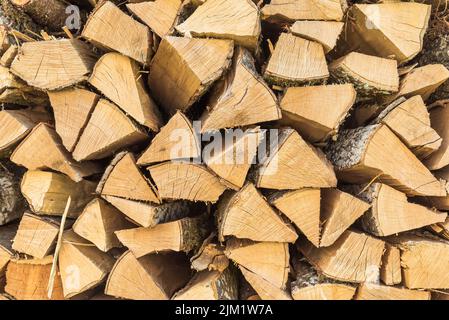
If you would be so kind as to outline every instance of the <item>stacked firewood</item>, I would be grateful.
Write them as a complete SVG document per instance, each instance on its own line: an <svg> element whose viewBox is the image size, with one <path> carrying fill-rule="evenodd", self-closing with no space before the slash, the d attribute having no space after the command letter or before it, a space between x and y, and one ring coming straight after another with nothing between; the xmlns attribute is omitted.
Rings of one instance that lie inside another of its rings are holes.
<svg viewBox="0 0 449 320"><path fill-rule="evenodd" d="M449 295L449 183L449 99L449 54L443 1L424 3L392 1L371 2L338 0L199 0L113 1L4 0L0 12L0 179L0 299L346 299L446 299Z"/></svg>

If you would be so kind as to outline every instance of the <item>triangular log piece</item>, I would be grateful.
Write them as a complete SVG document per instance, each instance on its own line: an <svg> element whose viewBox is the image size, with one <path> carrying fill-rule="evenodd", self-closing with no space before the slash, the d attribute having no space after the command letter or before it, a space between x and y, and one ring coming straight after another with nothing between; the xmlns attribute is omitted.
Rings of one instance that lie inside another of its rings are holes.
<svg viewBox="0 0 449 320"><path fill-rule="evenodd" d="M18 48L16 45L12 45L2 54L0 60L0 64L1 66L9 68L11 65L18 52Z"/></svg>
<svg viewBox="0 0 449 320"><path fill-rule="evenodd" d="M132 13L140 20L144 23L156 34L161 38L163 38L172 34L177 23L183 7L183 0L157 0L155 1L151 1L136 3L130 3L126 5L127 9Z"/></svg>
<svg viewBox="0 0 449 320"><path fill-rule="evenodd" d="M73 231L77 234L93 243L97 248L104 252L106 252L113 248L122 246L114 233L116 231L131 228L133 225L125 219L124 215L117 209L113 206L109 204L104 200L97 198L86 205L82 214L77 219L73 225Z"/></svg>
<svg viewBox="0 0 449 320"><path fill-rule="evenodd" d="M408 202L407 198L405 194L385 184L379 183L373 183L368 188L361 186L354 187L353 193L362 199L370 203L372 207L361 219L362 225L365 230L377 236L387 236L410 230L416 229L436 223L444 222L448 214L427 208L418 204Z"/></svg>
<svg viewBox="0 0 449 320"><path fill-rule="evenodd" d="M326 187L336 187L337 181L333 168L331 164L321 150L310 145L293 129L284 129L279 131L279 135L273 146L270 146L270 154L258 169L256 180L256 186L259 188L276 189L280 190L287 189L299 189L309 187L315 188Z"/></svg>
<svg viewBox="0 0 449 320"><path fill-rule="evenodd" d="M272 284L259 275L248 270L243 267L239 267L243 275L248 282L255 290L262 300L292 300L290 293L285 290L277 287Z"/></svg>
<svg viewBox="0 0 449 320"><path fill-rule="evenodd" d="M74 85L87 79L88 74L92 71L96 60L96 56L87 44L77 39L64 39L60 40L25 42L21 47L18 54L13 62L11 66L11 72L24 80L30 85L41 89L54 90Z"/></svg>
<svg viewBox="0 0 449 320"><path fill-rule="evenodd" d="M196 273L186 286L175 294L172 299L175 300L238 300L238 284L236 271L228 267L224 272L212 271L203 271Z"/></svg>
<svg viewBox="0 0 449 320"><path fill-rule="evenodd" d="M151 71L148 78L150 90L155 99L165 110L169 115L174 115L177 109L184 112L205 93L208 88L219 78L230 65L233 52L233 41L226 40L206 39L195 39L169 36L163 39L150 66ZM190 54L195 51L194 55Z"/></svg>
<svg viewBox="0 0 449 320"><path fill-rule="evenodd" d="M48 300L48 291L47 289L53 260L53 256L48 256L42 259L23 259L25 260L14 259L9 262L6 273L6 283L5 292L18 300ZM60 277L56 272L54 284L51 300L63 300L62 282Z"/></svg>
<svg viewBox="0 0 449 320"><path fill-rule="evenodd" d="M89 79L89 83L99 90L108 98L115 103L127 114L134 118L139 123L148 127L153 131L158 131L161 124L161 116L155 103L146 91L143 78L139 76L140 69L138 63L127 57L118 53L107 53L98 60Z"/></svg>
<svg viewBox="0 0 449 320"><path fill-rule="evenodd" d="M285 94L281 101L280 105L282 112L282 119L280 123L295 128L304 138L313 143L324 141L338 133L338 129L340 125L347 116L356 99L356 92L352 84L343 84L339 85L308 86L304 87L292 87L287 89Z"/></svg>
<svg viewBox="0 0 449 320"><path fill-rule="evenodd" d="M112 196L103 196L103 198L117 208L133 222L143 227L153 227L158 224L175 220L182 218L188 215L190 211L190 207L188 203L184 201L180 201L170 202L158 205L130 200Z"/></svg>
<svg viewBox="0 0 449 320"><path fill-rule="evenodd" d="M140 142L147 140L148 136L138 127L116 106L107 100L101 99L95 108L88 123L81 136L73 152L73 157L78 161L103 158L111 155L118 149Z"/></svg>
<svg viewBox="0 0 449 320"><path fill-rule="evenodd" d="M21 217L27 207L26 202L21 192L20 187L22 176L22 172L8 161L1 161L0 164L0 226L4 225Z"/></svg>
<svg viewBox="0 0 449 320"><path fill-rule="evenodd" d="M159 224L151 228L139 228L116 231L115 233L120 242L125 246L130 249L136 258L139 258L150 253L166 251L189 252L200 247L208 231L205 222L205 216L201 216L193 218L185 218L171 222Z"/></svg>
<svg viewBox="0 0 449 320"><path fill-rule="evenodd" d="M430 116L426 106L421 96L417 95L397 105L393 104L391 108L387 108L383 110L374 122L384 124L388 126L419 159L428 157L432 153L439 149L442 143L442 139L438 134L431 126Z"/></svg>
<svg viewBox="0 0 449 320"><path fill-rule="evenodd" d="M424 160L424 164L431 170L436 170L441 169L449 164L449 128L448 124L449 114L449 103L442 102L444 103L431 109L430 110L430 117L431 125L443 140L441 145L439 149L433 153L426 159Z"/></svg>
<svg viewBox="0 0 449 320"><path fill-rule="evenodd" d="M181 159L198 158L201 154L201 144L199 135L192 126L192 122L181 112L178 111L156 135L152 140L149 146L137 160L137 164L141 166L164 161Z"/></svg>
<svg viewBox="0 0 449 320"><path fill-rule="evenodd" d="M5 226L0 226L0 283L2 282L2 278L5 276L6 268L9 262L14 256L12 247L13 239L17 231L18 226L16 223L12 223Z"/></svg>
<svg viewBox="0 0 449 320"><path fill-rule="evenodd" d="M247 183L240 191L236 192L229 191L223 198L218 205L217 213L218 221L218 236L220 241L224 241L224 237L229 236L233 236L243 239L250 239L256 241L283 242L287 242L294 243L298 236L292 226L285 222L281 218L267 202L259 191L251 183Z"/></svg>
<svg viewBox="0 0 449 320"><path fill-rule="evenodd" d="M298 243L298 247L310 263L321 273L330 278L342 281L359 283L362 282L379 282L379 271L384 248L384 242L363 233L346 230L343 234L336 242L329 247L319 248L314 247L312 244L305 242Z"/></svg>
<svg viewBox="0 0 449 320"><path fill-rule="evenodd" d="M29 110L2 110L0 113L0 126L2 129L2 133L0 137L0 154L7 154L11 149L15 148L20 141L28 134L37 123L48 121L49 117L47 113Z"/></svg>
<svg viewBox="0 0 449 320"><path fill-rule="evenodd" d="M234 238L227 240L225 253L228 258L240 266L258 275L274 286L282 289L286 288L290 267L289 266L289 259L290 259L288 243L266 242L255 242L248 240L241 240Z"/></svg>
<svg viewBox="0 0 449 320"><path fill-rule="evenodd" d="M108 51L117 51L143 64L148 64L153 54L151 47L152 39L149 28L133 19L122 11L114 4L110 1L103 1L97 5L86 23L81 36L96 46Z"/></svg>
<svg viewBox="0 0 449 320"><path fill-rule="evenodd" d="M211 271L215 270L216 271L223 272L229 265L229 261L225 254L225 247L221 244L213 241L216 237L216 233L211 233L209 237L206 238L201 246L190 259L191 265L193 270L200 271L207 270Z"/></svg>
<svg viewBox="0 0 449 320"><path fill-rule="evenodd" d="M144 176L136 165L134 155L128 152L121 152L115 156L108 168L106 170L100 182L97 187L97 193L103 196L113 196L128 199L149 202L160 203L160 200L154 187L148 179Z"/></svg>
<svg viewBox="0 0 449 320"><path fill-rule="evenodd" d="M113 258L107 254L97 249L94 245L75 234L72 229L63 233L62 243L59 255L59 267L62 281L64 296L66 298L70 298L93 288L105 281L115 262Z"/></svg>
<svg viewBox="0 0 449 320"><path fill-rule="evenodd" d="M357 294L355 295L354 300L414 300L430 300L430 292L426 291L411 290L403 288L398 287L394 287L382 285L371 283L362 283L357 289Z"/></svg>
<svg viewBox="0 0 449 320"><path fill-rule="evenodd" d="M23 177L21 184L21 190L31 209L35 213L43 215L49 215L62 216L69 196L71 199L71 204L68 217L77 217L82 211L85 205L92 199L95 188L95 183L89 181L83 180L77 183L74 182L65 175L51 172L37 171L27 171Z"/></svg>
<svg viewBox="0 0 449 320"><path fill-rule="evenodd" d="M349 194L336 189L324 189L320 191L322 196L321 209L322 207L321 216L322 228L320 244L321 247L327 247L333 244L344 232L350 226L370 208L370 204L359 199Z"/></svg>
<svg viewBox="0 0 449 320"><path fill-rule="evenodd" d="M379 181L394 187L409 195L436 196L446 196L443 183L437 180L432 174L400 140L386 125L371 125L355 129L344 130L340 133L336 142L330 145L327 151L327 155L334 165L337 175L342 182L355 183L366 183L375 178Z"/></svg>
<svg viewBox="0 0 449 320"><path fill-rule="evenodd" d="M159 194L162 199L178 199L209 202L216 203L221 194L227 189L224 185L220 183L219 178L212 173L204 166L192 163L170 162L166 162L161 164L155 165L148 168L152 177L156 184Z"/></svg>
<svg viewBox="0 0 449 320"><path fill-rule="evenodd" d="M380 278L383 283L390 286L402 283L401 266L400 253L399 249L389 244L386 244L386 249L382 258L382 263L380 271Z"/></svg>
<svg viewBox="0 0 449 320"><path fill-rule="evenodd" d="M55 119L55 128L61 139L63 144L68 151L72 152L82 133L94 108L98 101L99 97L98 95L88 90L76 88L70 88L65 90L48 92Z"/></svg>
<svg viewBox="0 0 449 320"><path fill-rule="evenodd" d="M327 21L296 21L291 28L292 34L313 41L320 43L323 47L325 52L326 53L330 52L336 45L339 37L343 29L344 24L343 22Z"/></svg>
<svg viewBox="0 0 449 320"><path fill-rule="evenodd" d="M51 253L54 248L55 243L59 230L59 221L53 218L42 217L34 215L30 212L26 212L21 219L12 247L16 251L27 254L35 258L43 258Z"/></svg>
<svg viewBox="0 0 449 320"><path fill-rule="evenodd" d="M287 192L281 191L273 193L269 197L269 202L279 210L305 235L307 239L317 247L319 246L320 238L320 231L321 225L320 221L321 195L320 189L301 189Z"/></svg>
<svg viewBox="0 0 449 320"><path fill-rule="evenodd" d="M275 23L284 22L292 22L298 20L331 20L342 21L347 5L346 0L326 0L317 2L312 0L271 0L270 3L265 5L262 9L262 19Z"/></svg>
<svg viewBox="0 0 449 320"><path fill-rule="evenodd" d="M397 60L389 59L353 52L347 55L339 59L334 61L329 65L329 69L332 76L336 81L353 84L357 92L357 97L359 100L370 99L379 96L385 96L399 91L399 77L397 67Z"/></svg>
<svg viewBox="0 0 449 320"><path fill-rule="evenodd" d="M359 39L358 43L350 43L351 46L361 46L362 52L386 58L394 58L401 64L410 60L414 57L422 50L424 35L427 29L431 11L431 6L419 3L408 2L408 3L397 2L395 3L357 4L353 5L350 11L352 28L353 27L358 35L353 39Z"/></svg>
<svg viewBox="0 0 449 320"><path fill-rule="evenodd" d="M294 86L300 85L306 83L313 83L322 82L329 77L329 72L322 45L316 42L310 41L296 36L290 33L281 33L264 73L264 79L271 84L283 87Z"/></svg>
<svg viewBox="0 0 449 320"><path fill-rule="evenodd" d="M164 253L148 255L138 259L135 258L131 251L127 251L117 260L111 272L106 285L105 294L112 296L136 300L166 300L171 298L174 293L186 285L190 279L191 273L187 259L184 254L176 253Z"/></svg>
<svg viewBox="0 0 449 320"><path fill-rule="evenodd" d="M84 178L98 172L100 168L96 164L89 162L79 163L73 160L72 156L62 145L59 137L55 130L45 123L39 123L14 151L11 156L11 161L17 164L25 167L30 170L46 169L50 169L64 173L74 181L79 182Z"/></svg>
<svg viewBox="0 0 449 320"><path fill-rule="evenodd" d="M224 78L216 83L211 92L210 97L207 103L208 107L201 117L201 131L204 132L250 125L264 122L277 120L281 118L281 114L278 105L277 98L256 70L253 57L247 50L237 46L231 68Z"/></svg>
<svg viewBox="0 0 449 320"><path fill-rule="evenodd" d="M256 4L251 0L212 0L206 2L195 10L195 12L182 23L176 27L176 30L185 36L204 37L209 37L234 40L236 44L247 48L254 52L258 51L259 39L261 32L261 27L259 10Z"/></svg>
<svg viewBox="0 0 449 320"><path fill-rule="evenodd" d="M237 190L243 187L249 170L252 164L256 163L256 158L258 147L264 140L264 131L257 127L252 129L248 129L244 131L240 130L236 130L224 133L225 140L220 144L213 143L205 147L203 153L203 160L210 170L211 170L221 178L222 183L232 189Z"/></svg>
<svg viewBox="0 0 449 320"><path fill-rule="evenodd" d="M449 289L449 275L447 272L447 266L449 262L449 242L438 238L429 234L424 237L423 235L410 233L388 238L388 240L398 247L401 251L402 282L407 288L414 289Z"/></svg>

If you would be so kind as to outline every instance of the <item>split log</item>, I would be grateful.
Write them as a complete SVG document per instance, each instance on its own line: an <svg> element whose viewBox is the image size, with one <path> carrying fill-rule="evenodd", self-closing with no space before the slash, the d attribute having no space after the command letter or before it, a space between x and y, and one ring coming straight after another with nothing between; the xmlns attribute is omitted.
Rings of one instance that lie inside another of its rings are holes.
<svg viewBox="0 0 449 320"><path fill-rule="evenodd" d="M347 55L334 61L329 65L329 69L332 76L336 81L346 83L352 83L357 91L357 97L359 101L389 95L399 91L399 77L397 69L397 61L359 53L353 51Z"/></svg>
<svg viewBox="0 0 449 320"><path fill-rule="evenodd" d="M22 260L14 259L9 262L6 273L6 277L7 283L4 291L18 300L48 300L47 291L48 281L52 267L53 256L48 256L42 259L28 259ZM63 294L61 278L56 274L52 293L51 300L63 300Z"/></svg>
<svg viewBox="0 0 449 320"><path fill-rule="evenodd" d="M201 156L201 143L199 135L193 127L191 122L183 113L178 111L156 135L149 146L137 160L137 164L142 166L164 161L173 160L189 159L191 158L195 159Z"/></svg>
<svg viewBox="0 0 449 320"><path fill-rule="evenodd" d="M114 264L114 259L98 249L90 243L77 235L71 230L63 233L62 243L59 255L59 267L61 275L64 296L66 299L71 298L86 291L96 287L100 284L105 281Z"/></svg>
<svg viewBox="0 0 449 320"><path fill-rule="evenodd" d="M9 262L14 256L12 246L12 242L15 235L17 231L17 224L13 223L0 227L0 287L3 292L3 285L5 278L5 274L7 266Z"/></svg>
<svg viewBox="0 0 449 320"><path fill-rule="evenodd" d="M201 133L205 132L254 124L281 119L281 114L278 105L277 98L257 72L254 64L254 60L248 50L237 47L234 56L232 65L230 69L223 79L217 82L213 88L207 103L208 108L201 117Z"/></svg>
<svg viewBox="0 0 449 320"><path fill-rule="evenodd" d="M130 3L126 5L127 9L132 13L140 20L144 23L156 34L161 38L163 38L172 34L177 23L183 7L183 0L157 0L155 1L151 1L135 3Z"/></svg>
<svg viewBox="0 0 449 320"><path fill-rule="evenodd" d="M151 175L156 184L161 199L169 199L173 200L182 199L186 200L210 202L215 203L226 188L215 175L208 171L206 167L198 164L177 162L165 162L160 164L154 165L148 168Z"/></svg>
<svg viewBox="0 0 449 320"><path fill-rule="evenodd" d="M340 180L349 183L366 183L375 178L379 181L387 184L409 195L440 196L447 195L442 182L438 181L432 174L400 140L385 125L371 125L366 127L346 130L340 133L336 142L331 145L327 151L327 155L334 165Z"/></svg>
<svg viewBox="0 0 449 320"><path fill-rule="evenodd" d="M116 155L107 169L106 169L104 174L97 187L96 192L102 196L111 196L134 200L157 203L160 203L157 191L150 181L143 175L137 166L133 154L128 152L121 152Z"/></svg>
<svg viewBox="0 0 449 320"><path fill-rule="evenodd" d="M243 267L239 267L243 275L248 282L255 290L262 300L292 300L291 295L285 290L278 288L267 281L262 277L248 270Z"/></svg>
<svg viewBox="0 0 449 320"><path fill-rule="evenodd" d="M109 53L102 56L97 62L89 79L89 83L99 90L108 98L116 104L127 114L141 124L148 127L153 131L158 131L161 124L161 116L157 107L152 99L146 92L143 79L139 75L140 69L137 63L129 58L118 53Z"/></svg>
<svg viewBox="0 0 449 320"><path fill-rule="evenodd" d="M190 259L192 269L198 271L202 271L206 270L223 272L229 265L229 261L225 254L225 247L218 243L212 242L212 240L216 238L216 233L211 233L209 237L206 238L201 246Z"/></svg>
<svg viewBox="0 0 449 320"><path fill-rule="evenodd" d="M259 39L261 32L261 27L259 10L255 3L251 0L209 0L200 6L182 23L176 27L176 30L185 36L202 37L209 37L234 40L236 44L245 47L253 52L258 51Z"/></svg>
<svg viewBox="0 0 449 320"><path fill-rule="evenodd" d="M306 83L315 83L324 81L329 77L329 73L322 45L312 41L306 40L289 33L281 33L264 73L265 80L271 84L277 85L283 87L300 85Z"/></svg>
<svg viewBox="0 0 449 320"><path fill-rule="evenodd" d="M188 262L186 258L183 254L175 253L165 253L148 255L138 259L135 258L131 251L127 251L117 260L110 274L106 284L105 293L112 296L128 299L141 300L163 300L170 299L174 293L186 285L190 278L190 273Z"/></svg>
<svg viewBox="0 0 449 320"><path fill-rule="evenodd" d="M148 27L136 21L119 9L116 5L109 1L103 1L96 6L86 23L81 36L101 49L109 51L117 51L143 64L148 64L153 54L151 47L152 43L152 38Z"/></svg>
<svg viewBox="0 0 449 320"><path fill-rule="evenodd" d="M447 124L447 119L449 119L449 108L447 107L448 103L443 102L439 105L438 105L430 110L430 121L432 126L442 139L442 143L439 149L433 153L426 159L424 160L424 164L431 170L436 170L441 169L449 164L449 128Z"/></svg>
<svg viewBox="0 0 449 320"><path fill-rule="evenodd" d="M384 249L384 242L363 233L352 231L345 231L341 237L332 246L321 248L316 248L311 243L303 242L298 243L298 248L312 265L321 273L330 278L342 281L358 283L363 282L379 282L379 272L382 256Z"/></svg>
<svg viewBox="0 0 449 320"><path fill-rule="evenodd" d="M20 191L20 185L22 176L22 172L17 168L8 162L1 161L0 164L0 226L4 225L21 217L25 211L26 205L25 200Z"/></svg>
<svg viewBox="0 0 449 320"><path fill-rule="evenodd" d="M30 85L45 90L55 90L74 85L87 79L88 74L92 71L95 63L96 57L88 44L76 39L63 39L60 40L25 42L21 47L18 54L13 62L11 66L11 72L25 81Z"/></svg>
<svg viewBox="0 0 449 320"><path fill-rule="evenodd" d="M224 272L212 271L203 271L196 273L186 286L175 294L172 299L175 300L238 300L238 286L237 277L235 271L228 267Z"/></svg>
<svg viewBox="0 0 449 320"><path fill-rule="evenodd" d="M104 158L110 156L119 149L140 142L147 140L148 136L127 117L118 107L106 100L101 99L95 108L73 152L73 157L78 161Z"/></svg>
<svg viewBox="0 0 449 320"><path fill-rule="evenodd" d="M323 46L325 53L328 53L334 49L337 44L337 41L343 29L344 24L343 22L329 21L297 21L292 25L291 30L292 34L306 39L320 43Z"/></svg>
<svg viewBox="0 0 449 320"><path fill-rule="evenodd" d="M23 177L21 184L21 191L28 203L32 211L37 214L45 215L60 216L63 214L68 198L71 197L71 205L68 217L77 217L82 211L85 205L92 199L95 188L95 183L84 180L76 183L70 179L65 175L51 172L37 171L27 171Z"/></svg>
<svg viewBox="0 0 449 320"><path fill-rule="evenodd" d="M119 230L123 230L128 228L132 228L132 224L128 222L120 211L105 201L97 198L87 204L82 213L77 219L73 225L73 231L80 236L94 244L101 251L106 252L113 248L120 247L121 245L114 232Z"/></svg>
<svg viewBox="0 0 449 320"><path fill-rule="evenodd" d="M333 137L338 133L338 129L340 125L347 116L356 99L356 92L351 84L343 84L341 85L334 85L312 86L288 88L280 103L282 114L282 118L279 123L295 128L304 138L313 143L326 141L329 138Z"/></svg>
<svg viewBox="0 0 449 320"><path fill-rule="evenodd" d="M386 248L385 252L382 258L382 262L380 272L380 278L384 284L392 286L393 285L399 284L402 282L401 267L400 252L398 248L387 243L385 247Z"/></svg>
<svg viewBox="0 0 449 320"><path fill-rule="evenodd" d="M73 160L72 156L61 144L60 139L55 130L45 123L39 123L14 151L11 156L11 161L17 164L25 167L30 170L51 169L65 174L78 183L82 179L98 172L100 168L98 165L90 162L79 163Z"/></svg>
<svg viewBox="0 0 449 320"><path fill-rule="evenodd" d="M1 55L0 64L1 66L9 68L18 53L18 48L16 45L12 45Z"/></svg>
<svg viewBox="0 0 449 320"><path fill-rule="evenodd" d="M233 41L226 40L204 39L194 39L169 36L163 39L150 65L150 72L148 80L150 89L155 99L166 112L170 115L174 115L177 110L184 112L188 110L191 105L201 97L214 81L218 79L230 65L233 52ZM195 51L195 56L190 53Z"/></svg>
<svg viewBox="0 0 449 320"><path fill-rule="evenodd" d="M115 233L120 242L132 252L137 259L151 253L167 251L174 251L179 252L183 251L187 253L200 247L208 231L204 215L192 218L185 218L171 222L159 224L151 228L139 228L116 231Z"/></svg>
<svg viewBox="0 0 449 320"><path fill-rule="evenodd" d="M337 183L336 177L332 165L326 158L322 151L310 145L293 129L281 129L278 138L270 148L270 154L257 170L257 174L255 179L257 187L271 189L297 189L309 187L315 188L324 187L335 187Z"/></svg>
<svg viewBox="0 0 449 320"><path fill-rule="evenodd" d="M401 288L387 286L370 283L364 283L359 286L356 293L354 300L420 300L430 300L430 292L424 291L412 290Z"/></svg>
<svg viewBox="0 0 449 320"><path fill-rule="evenodd" d="M63 144L68 151L72 152L82 133L95 106L99 99L99 95L84 89L70 88L65 90L48 92L48 94L54 114L56 131L61 138Z"/></svg>
<svg viewBox="0 0 449 320"><path fill-rule="evenodd" d="M244 239L250 239L256 241L283 242L295 242L297 235L293 228L288 224L284 222L281 218L266 201L260 192L251 183L247 183L240 191L236 192L229 191L223 198L218 205L217 213L218 221L218 236L220 241L224 241L224 236L233 236Z"/></svg>

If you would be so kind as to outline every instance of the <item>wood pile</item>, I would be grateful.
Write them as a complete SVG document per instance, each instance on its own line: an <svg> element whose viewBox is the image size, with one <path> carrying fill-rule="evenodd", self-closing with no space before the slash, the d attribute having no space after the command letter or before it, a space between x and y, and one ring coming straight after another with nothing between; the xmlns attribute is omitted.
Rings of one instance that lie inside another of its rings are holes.
<svg viewBox="0 0 449 320"><path fill-rule="evenodd" d="M322 300L449 299L449 133L449 60L446 37L449 32L444 9L435 4L393 1L302 0L196 0L114 1L4 0L0 9L0 260L0 299L121 299Z"/></svg>

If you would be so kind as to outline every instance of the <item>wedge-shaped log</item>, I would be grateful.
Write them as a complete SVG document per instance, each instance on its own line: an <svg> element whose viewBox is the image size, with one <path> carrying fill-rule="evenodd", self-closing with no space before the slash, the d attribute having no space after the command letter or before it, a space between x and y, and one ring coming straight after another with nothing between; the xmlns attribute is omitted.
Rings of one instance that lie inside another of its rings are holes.
<svg viewBox="0 0 449 320"><path fill-rule="evenodd" d="M251 286L257 293L262 300L292 300L290 293L286 291L288 290L281 289L275 286L266 280L261 276L248 270L244 267L240 267L240 270L245 278Z"/></svg>
<svg viewBox="0 0 449 320"><path fill-rule="evenodd" d="M0 227L0 283L4 283L3 282L5 276L6 268L9 262L14 256L12 247L13 239L17 231L18 226L15 222L7 225Z"/></svg>
<svg viewBox="0 0 449 320"><path fill-rule="evenodd" d="M100 284L105 281L114 264L114 259L94 246L89 242L75 234L72 229L63 233L62 243L59 254L59 267L61 275L64 297L69 298L85 292L96 287Z"/></svg>
<svg viewBox="0 0 449 320"><path fill-rule="evenodd" d="M312 244L305 242L298 243L298 247L310 263L321 273L330 278L342 281L359 283L362 282L379 282L379 272L382 256L384 249L384 242L363 233L352 231L345 231L341 237L332 246L321 248L315 248Z"/></svg>
<svg viewBox="0 0 449 320"><path fill-rule="evenodd" d="M313 41L320 43L323 46L325 53L329 53L337 45L337 41L343 29L344 24L343 22L329 21L297 21L292 25L291 30L292 34Z"/></svg>
<svg viewBox="0 0 449 320"><path fill-rule="evenodd" d="M424 161L425 165L431 170L436 170L441 169L449 165L449 127L447 124L449 117L449 103L443 102L439 105L438 105L430 110L430 117L431 125L442 139L442 143L439 149L433 153L426 159Z"/></svg>
<svg viewBox="0 0 449 320"><path fill-rule="evenodd" d="M311 142L321 142L336 135L339 127L348 114L349 110L356 100L356 92L352 84L343 84L341 85L329 85L317 86L295 87L288 88L280 103L282 114L281 124L293 127L306 139Z"/></svg>
<svg viewBox="0 0 449 320"><path fill-rule="evenodd" d="M249 52L241 47L237 47L231 68L222 80L218 81L213 88L209 99L207 103L208 108L201 117L201 131L203 132L249 125L281 119L281 115L275 95L257 72L254 64L254 60Z"/></svg>
<svg viewBox="0 0 449 320"><path fill-rule="evenodd" d="M201 154L201 146L200 137L193 127L191 122L183 113L178 111L156 135L149 146L137 160L137 164L142 166L164 161L181 159L198 158Z"/></svg>
<svg viewBox="0 0 449 320"><path fill-rule="evenodd" d="M145 141L148 137L145 133L130 120L118 107L106 100L102 99L98 103L93 112L91 117L78 142L73 152L73 157L78 161L103 158L111 155L118 149L140 142Z"/></svg>
<svg viewBox="0 0 449 320"><path fill-rule="evenodd" d="M379 96L383 96L398 92L399 88L399 77L397 69L397 61L392 59L388 59L354 52L352 52L345 56L332 62L328 67L333 78L339 81L353 84L357 92L357 96L359 100L368 99Z"/></svg>
<svg viewBox="0 0 449 320"><path fill-rule="evenodd" d="M430 300L430 292L425 291L411 290L403 288L387 286L371 283L363 283L358 287L357 292L354 298L356 300Z"/></svg>
<svg viewBox="0 0 449 320"><path fill-rule="evenodd" d="M113 248L122 246L121 245L114 232L120 230L131 228L133 225L125 219L125 217L118 209L101 199L97 198L87 204L82 213L75 222L72 227L75 233L93 243L101 251L106 252Z"/></svg>
<svg viewBox="0 0 449 320"><path fill-rule="evenodd" d="M281 129L278 138L270 148L270 154L258 169L256 180L256 186L260 188L275 189L281 190L286 189L298 189L308 187L312 187L316 188L323 187L336 187L337 181L333 168L320 149L315 148L302 139L302 138L294 129Z"/></svg>
<svg viewBox="0 0 449 320"><path fill-rule="evenodd" d="M98 95L85 89L73 88L62 90L48 92L55 119L55 128L61 139L63 144L68 151L72 152L82 133L95 106L99 99Z"/></svg>
<svg viewBox="0 0 449 320"><path fill-rule="evenodd" d="M214 271L203 271L196 273L186 286L175 294L173 297L174 300L238 300L238 279L235 270L230 268L228 268L222 272Z"/></svg>
<svg viewBox="0 0 449 320"><path fill-rule="evenodd" d="M87 44L77 39L65 39L58 40L26 42L22 45L16 58L11 65L11 72L24 80L31 86L47 90L55 90L74 85L87 79L88 74L92 71L96 60L96 56Z"/></svg>
<svg viewBox="0 0 449 320"><path fill-rule="evenodd" d="M282 87L299 85L312 82L321 82L329 77L329 72L324 53L323 47L321 44L298 37L290 33L281 33L264 73L265 80L271 84L277 85Z"/></svg>
<svg viewBox="0 0 449 320"><path fill-rule="evenodd" d="M351 183L363 183L368 182L375 178L379 181L387 184L409 195L440 196L445 196L446 192L442 182L438 181L432 174L386 125L371 125L355 129L345 130L339 134L337 141L331 145L327 151L327 155L334 165L340 180Z"/></svg>
<svg viewBox="0 0 449 320"><path fill-rule="evenodd" d="M204 39L194 39L169 36L163 39L156 54L151 63L150 67L151 71L148 79L151 92L156 100L165 110L169 115L173 115L178 109L183 112L187 111L192 104L199 99L212 84L216 80L221 77L223 73L230 65L233 52L233 41L226 40ZM190 54L195 51L195 55Z"/></svg>
<svg viewBox="0 0 449 320"><path fill-rule="evenodd" d="M218 220L218 236L220 241L224 241L224 237L229 236L233 236L244 239L250 239L256 241L281 242L295 242L297 235L293 228L288 224L284 222L281 218L267 202L259 191L251 183L247 183L240 191L236 192L229 191L223 198L218 205L218 210L217 214Z"/></svg>
<svg viewBox="0 0 449 320"><path fill-rule="evenodd" d="M148 64L153 54L151 47L152 42L152 38L148 27L136 21L119 9L116 5L109 1L105 1L97 5L86 23L81 36L96 46L108 51L117 51L143 64Z"/></svg>
<svg viewBox="0 0 449 320"><path fill-rule="evenodd" d="M255 52L258 50L259 40L261 29L259 10L255 3L251 0L212 0L206 2L195 10L196 11L175 29L184 35L190 35L196 37L208 37L234 40L236 44L243 46Z"/></svg>
<svg viewBox="0 0 449 320"><path fill-rule="evenodd" d="M51 169L65 174L78 183L84 178L98 172L100 168L95 164L90 162L80 163L74 160L68 151L62 145L60 139L55 130L45 123L39 123L14 151L11 156L11 161L17 164L25 167L30 170Z"/></svg>
<svg viewBox="0 0 449 320"><path fill-rule="evenodd" d="M398 248L389 244L386 244L384 254L382 258L382 263L380 271L380 278L383 283L390 286L402 283L400 252Z"/></svg>
<svg viewBox="0 0 449 320"><path fill-rule="evenodd" d="M0 164L0 226L7 224L21 217L26 209L26 202L21 192L20 188L22 173L18 168L14 166L8 161L1 161Z"/></svg>
<svg viewBox="0 0 449 320"><path fill-rule="evenodd" d="M105 293L112 296L136 300L166 300L171 298L174 293L186 285L190 278L190 272L187 258L183 254L175 253L164 253L148 255L138 259L135 258L131 251L127 251L117 260L109 276L105 289Z"/></svg>
<svg viewBox="0 0 449 320"><path fill-rule="evenodd" d="M128 199L149 202L160 203L159 197L155 188L148 179L144 176L136 165L134 155L128 152L121 152L116 155L105 172L97 187L97 193L103 196L113 196Z"/></svg>
<svg viewBox="0 0 449 320"><path fill-rule="evenodd" d="M85 205L92 199L95 188L95 183L84 180L76 183L70 179L65 175L51 172L37 171L27 171L23 177L21 184L21 190L31 209L35 213L45 215L51 215L62 216L69 197L71 197L71 204L68 217L77 217L82 211Z"/></svg>
<svg viewBox="0 0 449 320"><path fill-rule="evenodd" d="M125 56L118 53L107 53L98 60L89 79L89 83L99 90L108 98L116 104L139 123L148 127L153 131L158 131L161 124L161 116L156 105L145 89L143 79L139 75L140 70L139 66L136 62Z"/></svg>
<svg viewBox="0 0 449 320"><path fill-rule="evenodd" d="M226 188L215 175L210 172L206 167L198 164L177 162L163 162L165 163L151 166L148 169L158 188L159 194L162 199L170 199L174 200L178 199L209 202L215 203Z"/></svg>
<svg viewBox="0 0 449 320"><path fill-rule="evenodd" d="M191 218L185 218L171 222L159 224L151 228L139 228L116 231L115 233L117 237L123 245L130 249L137 259L150 253L165 251L189 252L200 247L207 233L207 227L203 216Z"/></svg>

